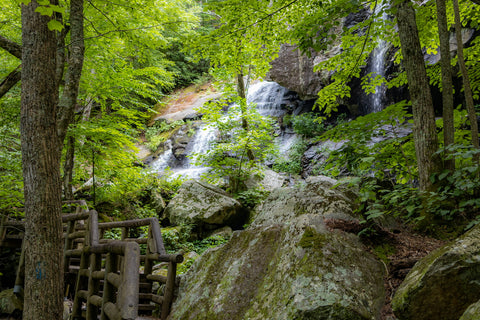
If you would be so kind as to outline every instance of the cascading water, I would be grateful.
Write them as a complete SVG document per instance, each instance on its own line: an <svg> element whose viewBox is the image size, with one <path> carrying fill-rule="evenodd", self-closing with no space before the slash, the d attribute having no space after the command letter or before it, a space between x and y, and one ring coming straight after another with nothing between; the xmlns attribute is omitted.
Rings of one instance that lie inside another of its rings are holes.
<svg viewBox="0 0 480 320"><path fill-rule="evenodd" d="M256 104L257 111L263 116L272 116L276 117L284 115L286 111L283 107L283 99L287 90L287 89L274 82L264 81L266 82L259 82L254 84L249 88L247 96L247 102L249 103Z"/></svg>
<svg viewBox="0 0 480 320"><path fill-rule="evenodd" d="M168 166L173 172L173 177L181 175L191 178L198 178L202 173L206 172L209 168L194 164L196 161L196 155L205 153L216 136L216 130L203 124L197 131L185 149L185 153L189 155L184 161L178 161L172 151L172 143L166 143L166 150L156 160L151 163L151 169L156 172L163 172ZM278 117L283 115L287 112L284 101L284 97L288 90L274 82L258 82L250 86L247 97L247 102L255 104L257 109L261 115ZM279 143L281 152L287 152L288 146L294 143L295 139L292 134L286 134L276 140L278 145Z"/></svg>
<svg viewBox="0 0 480 320"><path fill-rule="evenodd" d="M378 39L377 47L373 50L371 58L371 63L369 71L372 73L372 78L374 78L378 75L384 77L385 75L385 56L389 47L387 42L382 39ZM367 113L379 112L379 111L383 110L383 105L385 98L386 91L386 87L383 83L382 85L376 87L375 93L370 94L369 101L369 105L367 108ZM381 12L383 12L381 16L377 19L382 23L388 19L387 15L384 9L386 5L382 2L379 2L376 7L374 14L377 15Z"/></svg>

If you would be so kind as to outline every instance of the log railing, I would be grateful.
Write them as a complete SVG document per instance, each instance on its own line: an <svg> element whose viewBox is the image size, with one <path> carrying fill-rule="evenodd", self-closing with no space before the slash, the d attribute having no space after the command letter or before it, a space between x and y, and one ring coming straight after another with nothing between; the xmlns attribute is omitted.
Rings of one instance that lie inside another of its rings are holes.
<svg viewBox="0 0 480 320"><path fill-rule="evenodd" d="M139 312L153 310L156 304L161 306L161 320L166 319L169 313L174 294L176 283L176 265L184 260L181 254L167 254L163 242L159 222L154 218L98 223L98 212L88 209L84 200L68 202L68 205L74 205L76 209L75 213L67 214L62 216L64 227L64 270L66 275L76 275L75 286L74 304L72 312L72 319L84 319L88 320L99 319L136 319ZM153 274L153 266L158 262L164 262L168 264L167 276ZM23 265L22 260L18 269L16 286L17 290L23 286ZM121 229L121 239L107 239L103 236L113 229ZM10 222L20 230L22 225L17 222L2 221L0 231L4 233ZM152 290L155 281L164 286L163 295ZM148 234L138 237L140 227L143 231L148 228ZM139 266L143 262L143 273Z"/></svg>

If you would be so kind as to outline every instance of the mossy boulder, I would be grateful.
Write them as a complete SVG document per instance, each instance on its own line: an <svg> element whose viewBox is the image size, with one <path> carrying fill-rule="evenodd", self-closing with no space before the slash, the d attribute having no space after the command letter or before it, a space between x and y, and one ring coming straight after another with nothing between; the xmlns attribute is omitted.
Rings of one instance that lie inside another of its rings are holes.
<svg viewBox="0 0 480 320"><path fill-rule="evenodd" d="M249 319L253 320L274 319L278 320L301 319L325 319L350 320L377 319L384 300L383 277L385 267L366 251L355 235L328 231L324 225L321 216L307 214L295 219L288 224L275 224L252 227L243 231L236 231L229 242L222 246L209 250L200 257L181 281L179 295L173 306L169 319L224 320Z"/></svg>
<svg viewBox="0 0 480 320"><path fill-rule="evenodd" d="M193 224L200 229L213 230L226 225L235 227L243 225L247 217L247 213L240 203L231 197L223 190L215 186L195 180L189 180L182 185L177 194L169 203L164 212L163 217L169 219L170 223L174 225L187 224Z"/></svg>
<svg viewBox="0 0 480 320"><path fill-rule="evenodd" d="M353 211L356 194L353 190L337 184L337 180L324 176L312 176L307 178L302 185L275 189L262 204L255 208L256 215L252 220L252 225L260 225L280 223L284 223L304 214L312 214L321 215L326 218L331 218L347 220L354 220Z"/></svg>
<svg viewBox="0 0 480 320"><path fill-rule="evenodd" d="M480 301L479 301L475 303L471 305L470 305L460 318L459 320L476 320L480 319Z"/></svg>
<svg viewBox="0 0 480 320"><path fill-rule="evenodd" d="M479 225L451 243L436 250L418 262L409 273L397 291L391 303L396 316L402 320L427 320L450 319L455 320L459 319L468 307L480 299L480 227Z"/></svg>

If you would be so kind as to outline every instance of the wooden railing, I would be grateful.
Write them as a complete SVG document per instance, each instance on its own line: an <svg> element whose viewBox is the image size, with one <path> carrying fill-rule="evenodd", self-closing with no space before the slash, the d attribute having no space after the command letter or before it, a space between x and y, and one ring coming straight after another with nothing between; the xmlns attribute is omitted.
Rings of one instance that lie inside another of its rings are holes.
<svg viewBox="0 0 480 320"><path fill-rule="evenodd" d="M159 223L156 218L152 218L102 223L98 223L98 213L94 210L89 211L84 201L74 201L67 204L76 206L75 213L67 214L62 217L64 224L64 269L66 277L76 276L72 319L83 319L90 320L103 319L137 319L139 312L151 312L157 305L161 305L161 320L166 319L169 313L174 294L176 284L176 265L184 260L181 254L167 254L163 242ZM167 276L153 275L153 267L156 262L164 262L168 263ZM22 258L17 274L16 288L23 286L23 262ZM120 239L108 239L104 236L114 229L121 229ZM163 295L152 291L154 282L161 284L164 288ZM148 234L138 237L140 228L144 230L148 228ZM143 262L143 273L140 266ZM136 232L137 236L130 236Z"/></svg>

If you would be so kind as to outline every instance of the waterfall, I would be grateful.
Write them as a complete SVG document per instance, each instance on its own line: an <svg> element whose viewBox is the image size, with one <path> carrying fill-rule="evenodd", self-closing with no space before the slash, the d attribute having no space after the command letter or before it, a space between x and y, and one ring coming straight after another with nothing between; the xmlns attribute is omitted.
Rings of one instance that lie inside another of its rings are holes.
<svg viewBox="0 0 480 320"><path fill-rule="evenodd" d="M384 40L379 38L377 42L377 47L373 51L371 57L371 64L369 69L370 73L372 73L371 77L374 78L378 75L385 77L385 56L387 51L389 47L388 43ZM369 99L369 106L367 106L367 113L378 112L383 110L383 105L385 98L386 91L386 87L383 83L382 85L375 87L375 93L370 94ZM380 18L378 18L382 24L388 19L387 15L384 10L385 5L383 2L379 2L376 7L374 14L377 15L381 12L383 12Z"/></svg>
<svg viewBox="0 0 480 320"><path fill-rule="evenodd" d="M183 176L190 178L199 178L204 172L208 171L208 168L195 164L197 157L196 155L205 153L208 149L211 143L216 137L217 132L214 128L202 124L186 147L187 159L180 161L176 159L172 151L172 143L165 143L166 149L150 166L152 171L161 173L169 166L173 173L172 177ZM288 90L274 82L258 82L251 85L248 91L247 98L247 102L255 104L259 113L264 116L273 116L278 117L283 115L287 112L285 105L284 97ZM279 144L282 152L287 152L288 147L295 141L289 134L276 139Z"/></svg>
<svg viewBox="0 0 480 320"><path fill-rule="evenodd" d="M263 81L265 82L258 82L250 86L248 90L247 99L248 103L256 104L256 107L259 113L263 116L272 116L276 117L284 115L286 112L283 101L284 96L287 91L287 89L274 82Z"/></svg>

